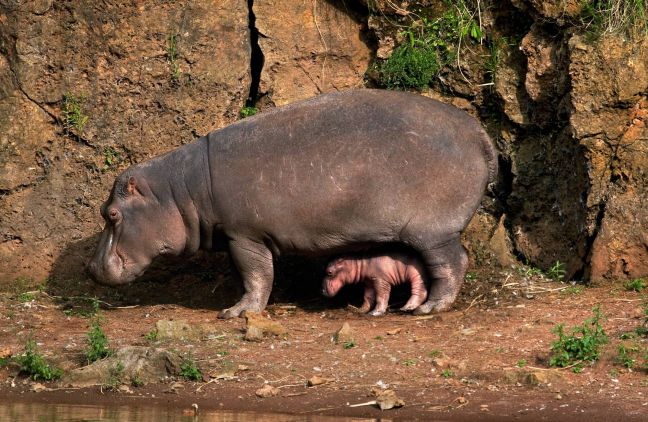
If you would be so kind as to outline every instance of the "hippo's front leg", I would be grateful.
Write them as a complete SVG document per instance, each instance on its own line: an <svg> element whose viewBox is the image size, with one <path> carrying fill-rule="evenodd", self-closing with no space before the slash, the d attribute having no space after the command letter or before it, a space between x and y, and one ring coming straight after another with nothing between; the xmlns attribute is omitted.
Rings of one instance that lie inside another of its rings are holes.
<svg viewBox="0 0 648 422"><path fill-rule="evenodd" d="M245 292L240 301L233 306L220 312L219 318L231 318L240 316L243 312L248 311L261 312L266 306L271 292L273 281L273 258L271 253L264 244L247 239L238 239L230 241L229 246L230 253L235 264L243 281Z"/></svg>

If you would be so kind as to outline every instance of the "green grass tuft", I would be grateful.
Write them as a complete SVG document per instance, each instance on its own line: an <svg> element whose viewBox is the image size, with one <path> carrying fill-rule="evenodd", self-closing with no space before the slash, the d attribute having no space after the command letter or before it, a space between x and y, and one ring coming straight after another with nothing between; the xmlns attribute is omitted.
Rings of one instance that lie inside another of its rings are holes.
<svg viewBox="0 0 648 422"><path fill-rule="evenodd" d="M586 0L582 2L582 9L579 17L581 26L585 28L587 36L590 40L595 40L606 34L622 34L628 36L641 36L648 37L648 0Z"/></svg>
<svg viewBox="0 0 648 422"><path fill-rule="evenodd" d="M28 375L34 380L43 380L48 381L60 378L63 373L62 369L50 366L38 351L36 343L33 339L29 339L26 344L24 354L13 359L20 365L20 372Z"/></svg>
<svg viewBox="0 0 648 422"><path fill-rule="evenodd" d="M574 326L568 336L564 332L564 324L560 324L553 328L552 332L558 335L558 339L553 343L551 349L553 353L549 362L549 366L565 367L575 365L575 372L582 370L581 363L590 361L594 361L598 359L600 351L600 347L608 342L608 338L601 324L602 315L599 307L597 305L593 310L594 316L585 320L582 326Z"/></svg>
<svg viewBox="0 0 648 422"><path fill-rule="evenodd" d="M62 122L65 132L75 132L78 134L82 133L84 128L88 121L89 117L83 113L82 106L85 101L85 97L82 95L77 96L69 92L68 92L63 95L62 114Z"/></svg>
<svg viewBox="0 0 648 422"><path fill-rule="evenodd" d="M101 326L100 318L95 318L91 325L91 329L87 334L87 344L88 346L85 352L86 358L89 364L98 360L106 358L112 354L112 350L108 348L108 340Z"/></svg>
<svg viewBox="0 0 648 422"><path fill-rule="evenodd" d="M181 371L180 375L186 379L195 381L202 380L202 373L196 364L195 360L191 359L185 359L181 365Z"/></svg>

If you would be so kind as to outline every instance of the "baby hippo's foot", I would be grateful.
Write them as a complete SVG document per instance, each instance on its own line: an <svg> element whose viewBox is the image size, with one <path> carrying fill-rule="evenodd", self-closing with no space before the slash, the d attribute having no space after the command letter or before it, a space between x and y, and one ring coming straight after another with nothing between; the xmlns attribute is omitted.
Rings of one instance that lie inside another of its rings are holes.
<svg viewBox="0 0 648 422"><path fill-rule="evenodd" d="M375 309L370 312L369 311L369 315L374 316L381 316L385 315L386 311L385 310Z"/></svg>
<svg viewBox="0 0 648 422"><path fill-rule="evenodd" d="M419 304L413 304L407 303L407 304L400 308L400 311L406 312L411 311L417 308Z"/></svg>
<svg viewBox="0 0 648 422"><path fill-rule="evenodd" d="M358 312L365 314L369 312L371 308L371 304L363 304L359 309L358 307Z"/></svg>
<svg viewBox="0 0 648 422"><path fill-rule="evenodd" d="M426 299L427 294L419 296L412 296L404 306L400 308L400 311L406 312L415 310L418 307L425 302L425 297Z"/></svg>

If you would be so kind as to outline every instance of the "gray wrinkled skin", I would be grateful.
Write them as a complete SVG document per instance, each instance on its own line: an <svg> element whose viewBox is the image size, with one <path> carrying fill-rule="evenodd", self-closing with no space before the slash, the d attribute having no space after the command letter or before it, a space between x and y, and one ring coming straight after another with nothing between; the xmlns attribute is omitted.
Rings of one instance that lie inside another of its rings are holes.
<svg viewBox="0 0 648 422"><path fill-rule="evenodd" d="M328 255L359 250L376 245L396 242L409 246L419 254L431 281L427 300L414 310L418 314L448 310L460 291L468 260L459 238L479 204L487 184L494 179L497 169L496 151L478 122L458 109L416 94L374 90L362 90L327 94L247 118L161 156L128 168L117 178L107 201L100 210L107 223L88 269L98 282L110 285L125 284L142 274L156 256L189 254L225 243L243 280L246 292L238 303L220 313L223 318L237 317L245 311L262 311L268 302L273 280L273 257L285 253Z"/></svg>

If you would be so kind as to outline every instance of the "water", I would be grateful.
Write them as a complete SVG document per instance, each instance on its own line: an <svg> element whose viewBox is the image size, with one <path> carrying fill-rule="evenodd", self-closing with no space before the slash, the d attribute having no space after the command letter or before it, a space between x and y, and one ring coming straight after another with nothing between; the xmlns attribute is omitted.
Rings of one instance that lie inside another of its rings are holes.
<svg viewBox="0 0 648 422"><path fill-rule="evenodd" d="M373 422L376 419L332 417L309 415L269 414L220 411L200 411L195 416L190 408L184 409L160 407L126 406L67 405L61 404L26 403L17 402L13 403L0 403L0 422L79 422L102 421L157 422L271 422Z"/></svg>

